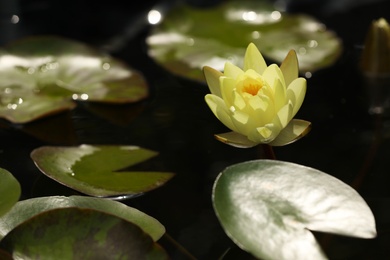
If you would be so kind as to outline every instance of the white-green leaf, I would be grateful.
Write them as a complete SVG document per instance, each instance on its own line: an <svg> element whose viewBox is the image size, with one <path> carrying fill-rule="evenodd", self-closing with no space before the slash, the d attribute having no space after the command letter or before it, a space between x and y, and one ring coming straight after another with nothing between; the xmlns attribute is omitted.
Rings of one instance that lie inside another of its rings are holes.
<svg viewBox="0 0 390 260"><path fill-rule="evenodd" d="M315 169L292 163L274 160L255 160L234 165L227 168L218 176L213 189L213 200L214 208L222 226L229 237L240 247L257 257L264 259L326 259L326 257L312 234L309 230L325 232L361 238L372 238L376 236L375 219L369 207L360 195L348 185L330 175Z"/></svg>
<svg viewBox="0 0 390 260"><path fill-rule="evenodd" d="M300 71L304 73L308 71L313 72L331 65L336 62L341 53L342 47L341 41L334 32L327 30L326 26L311 16L300 14L293 14L277 10L269 1L263 0L250 1L236 0L222 2L212 8L192 8L187 5L178 5L171 9L160 23L153 28L146 40L149 55L165 68L175 74L203 82L205 81L201 68L208 66L223 72L225 62L229 61L242 68L245 49L250 42L254 43L265 58L280 64L292 48L296 51L298 58Z"/></svg>
<svg viewBox="0 0 390 260"><path fill-rule="evenodd" d="M34 198L20 201L6 214L0 218L0 240L9 232L17 226L27 220L38 214L52 209L73 207L91 209L97 210L117 216L135 224L152 237L155 242L165 233L165 228L158 220L134 208L127 206L123 203L107 199L82 196L72 196L68 197L60 196L50 196L46 197Z"/></svg>
<svg viewBox="0 0 390 260"><path fill-rule="evenodd" d="M83 43L61 37L51 36L35 36L10 43L0 51L0 93L1 97L0 108L0 118L4 118L14 123L26 123L53 114L72 109L77 106L74 101L87 101L108 104L123 104L137 102L147 97L149 92L145 79L141 73L131 68L122 61Z"/></svg>

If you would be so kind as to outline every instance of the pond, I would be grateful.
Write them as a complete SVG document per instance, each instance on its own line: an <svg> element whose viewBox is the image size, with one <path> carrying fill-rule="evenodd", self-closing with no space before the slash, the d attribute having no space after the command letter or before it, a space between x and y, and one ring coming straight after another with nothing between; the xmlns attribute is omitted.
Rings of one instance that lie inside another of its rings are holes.
<svg viewBox="0 0 390 260"><path fill-rule="evenodd" d="M81 194L56 182L42 174L31 159L30 154L36 148L47 145L67 146L85 144L135 145L157 151L159 156L137 165L137 169L172 172L176 175L164 185L141 196L123 201L126 205L136 208L159 220L166 227L166 234L159 242L172 259L218 259L230 248L224 259L254 259L251 255L240 249L226 235L219 222L212 205L212 188L217 175L228 166L245 161L266 158L261 146L245 149L238 149L217 141L213 134L226 132L226 127L216 119L203 99L209 90L206 84L171 73L148 55L146 42L151 26L141 19L158 1L144 1L136 6L120 1L97 3L93 1L19 1L19 6L14 6L20 15L20 22L14 26L13 39L36 35L57 35L80 41L98 48L117 39L119 43L108 48L111 54L143 74L150 91L148 98L132 104L111 105L78 101L75 109L46 117L26 124L14 124L4 119L0 120L0 167L9 170L21 184L22 191L21 200L30 198L60 195L68 196ZM307 78L307 91L305 100L296 117L312 122L312 128L309 134L298 141L287 146L274 147L276 159L312 167L329 174L354 187L370 207L375 217L378 236L371 240L346 237L315 232L315 236L330 259L384 259L390 255L390 188L389 162L390 150L390 117L386 114L378 116L368 113L367 86L358 65L360 60L366 33L372 21L381 17L390 20L389 4L385 1L363 1L352 4L347 1L321 1L321 8L316 8L314 1L289 1L291 12L303 12L315 17L336 33L343 43L343 52L332 66L320 69ZM4 36L2 43L10 41Z"/></svg>

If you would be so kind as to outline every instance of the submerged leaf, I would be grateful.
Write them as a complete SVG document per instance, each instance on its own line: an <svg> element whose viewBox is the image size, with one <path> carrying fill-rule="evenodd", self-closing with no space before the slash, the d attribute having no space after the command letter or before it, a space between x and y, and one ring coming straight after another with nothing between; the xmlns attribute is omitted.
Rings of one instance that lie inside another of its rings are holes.
<svg viewBox="0 0 390 260"><path fill-rule="evenodd" d="M167 181L173 177L173 173L154 171L120 171L126 168L147 160L157 155L156 152L134 146L117 146L103 145L99 146L87 145L82 145L77 147L62 147L46 146L35 149L31 154L31 156L38 168L47 176L69 187L89 195L100 197L115 197L118 199L136 196L164 185Z"/></svg>
<svg viewBox="0 0 390 260"><path fill-rule="evenodd" d="M376 236L375 219L369 207L360 195L348 185L333 177L318 170L300 165L276 160L259 160L236 164L225 169L218 177L214 185L213 194L213 202L216 213L227 235L239 246L243 249L262 259L325 259L326 257L312 234L309 230L333 233L343 235L364 238L372 238Z"/></svg>
<svg viewBox="0 0 390 260"><path fill-rule="evenodd" d="M25 123L47 115L74 108L76 104L73 100L101 102L106 103L133 103L148 96L148 88L142 75L122 62L117 60L105 53L100 52L82 43L59 37L48 37L41 36L13 42L0 52L0 93L1 97L0 108L0 117L16 123Z"/></svg>
<svg viewBox="0 0 390 260"><path fill-rule="evenodd" d="M9 232L17 226L32 217L38 214L52 209L74 207L98 210L111 214L124 219L137 225L152 237L155 242L166 232L164 226L158 221L152 217L134 208L127 206L120 202L106 199L81 196L72 196L68 197L60 196L52 196L46 197L34 198L20 201L6 214L0 218L0 240Z"/></svg>
<svg viewBox="0 0 390 260"><path fill-rule="evenodd" d="M12 254L14 259L147 259L152 256L155 259L168 259L166 252L136 225L116 216L99 211L89 209L71 208L62 208L60 209L50 210L33 217L19 225L6 235L0 242L0 247Z"/></svg>
<svg viewBox="0 0 390 260"><path fill-rule="evenodd" d="M337 60L341 52L342 46L340 39L314 18L306 15L292 14L285 13L277 10L266 1L225 1L221 5L210 8L195 9L184 5L177 6L169 12L161 23L154 27L147 39L147 43L149 47L149 55L174 74L205 82L202 70L205 65L223 72L224 63L228 60L242 68L246 45L251 42L255 43L262 54L267 58L280 64L290 50L294 49L297 53L301 72L312 72L331 65Z"/></svg>
<svg viewBox="0 0 390 260"><path fill-rule="evenodd" d="M4 169L0 168L0 216L1 216L11 209L14 205L19 199L21 192L21 188L19 183L11 173Z"/></svg>

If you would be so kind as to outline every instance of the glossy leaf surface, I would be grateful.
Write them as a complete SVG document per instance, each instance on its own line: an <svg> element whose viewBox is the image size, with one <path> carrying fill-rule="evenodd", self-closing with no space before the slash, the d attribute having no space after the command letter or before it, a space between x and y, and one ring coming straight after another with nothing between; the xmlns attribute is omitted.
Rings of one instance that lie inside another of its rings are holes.
<svg viewBox="0 0 390 260"><path fill-rule="evenodd" d="M100 52L82 43L67 39L56 37L43 36L15 41L0 51L0 93L1 97L0 110L0 117L16 123L24 123L58 112L71 109L77 105L73 100L109 103L129 103L138 101L148 96L148 88L142 74L130 68L122 62L117 60L105 53Z"/></svg>
<svg viewBox="0 0 390 260"><path fill-rule="evenodd" d="M31 156L38 168L47 176L69 187L88 195L100 197L133 197L154 189L160 187L173 177L173 173L154 171L125 171L124 169L147 160L157 155L156 152L134 146L112 146L108 145L104 146L83 145L75 147L62 147L46 146L38 148L31 153Z"/></svg>
<svg viewBox="0 0 390 260"><path fill-rule="evenodd" d="M325 259L325 256L310 230L363 238L372 238L376 236L375 220L370 208L358 193L348 185L333 177L318 170L300 165L287 162L272 160L258 160L245 162L228 167L219 175L214 185L213 194L213 202L216 213L227 235L241 248L262 259Z"/></svg>
<svg viewBox="0 0 390 260"><path fill-rule="evenodd" d="M38 214L52 209L74 207L92 209L108 213L124 219L137 225L152 237L155 242L165 233L165 228L159 221L148 215L134 208L127 206L123 203L106 199L81 196L72 196L68 197L60 196L50 196L48 197L42 197L19 201L10 211L0 218L0 240L9 232L17 226L27 220Z"/></svg>
<svg viewBox="0 0 390 260"><path fill-rule="evenodd" d="M21 188L19 183L17 180L11 173L4 169L0 168L0 216L1 216L11 209L14 205L19 199L21 192Z"/></svg>
<svg viewBox="0 0 390 260"><path fill-rule="evenodd" d="M136 225L121 218L102 212L89 209L71 208L62 208L60 209L50 210L35 216L18 226L6 235L0 242L0 247L11 253L15 259L145 259L149 258L158 259L168 259L165 251L158 245L145 233Z"/></svg>
<svg viewBox="0 0 390 260"><path fill-rule="evenodd" d="M149 47L149 55L170 71L178 75L200 81L204 81L202 70L203 66L209 66L222 72L225 61L229 61L241 67L246 47L250 42L254 43L265 57L280 64L291 49L296 50L298 57L301 72L315 71L333 64L339 57L341 50L341 42L333 32L327 30L325 26L312 17L304 15L290 14L275 10L267 1L239 1L227 1L220 5L210 8L197 9L186 6L178 6L168 12L161 23L156 26L147 39L147 43Z"/></svg>

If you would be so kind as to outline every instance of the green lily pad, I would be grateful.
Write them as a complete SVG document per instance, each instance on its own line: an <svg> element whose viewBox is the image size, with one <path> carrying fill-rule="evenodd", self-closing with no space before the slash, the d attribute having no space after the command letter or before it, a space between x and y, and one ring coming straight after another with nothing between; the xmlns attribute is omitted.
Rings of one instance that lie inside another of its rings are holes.
<svg viewBox="0 0 390 260"><path fill-rule="evenodd" d="M116 216L99 211L89 209L71 208L62 208L47 211L37 215L24 222L15 228L4 237L0 242L0 247L5 250L11 253L14 259L149 259L168 259L166 252L136 225Z"/></svg>
<svg viewBox="0 0 390 260"><path fill-rule="evenodd" d="M163 185L175 175L169 172L147 171L122 171L124 169L149 159L157 155L156 152L134 146L125 146L103 145L98 146L88 145L81 145L77 147L64 147L44 146L36 149L31 153L31 157L39 169L47 176L71 188L88 195L100 197L114 197L117 199L134 197L159 187Z"/></svg>
<svg viewBox="0 0 390 260"><path fill-rule="evenodd" d="M17 180L11 173L4 169L0 168L0 216L1 216L11 209L14 205L19 199L21 192L21 188L19 183Z"/></svg>
<svg viewBox="0 0 390 260"><path fill-rule="evenodd" d="M216 179L213 190L213 205L222 226L229 237L241 248L262 259L327 259L310 230L362 238L372 238L376 236L375 219L369 207L360 195L348 185L333 177L318 170L300 165L287 162L272 160L255 160L233 165L225 169Z"/></svg>
<svg viewBox="0 0 390 260"><path fill-rule="evenodd" d="M82 196L72 196L68 197L60 196L52 196L48 197L42 197L29 199L20 201L8 212L4 216L0 217L0 240L8 233L17 226L27 220L40 213L50 210L60 208L74 207L92 209L108 213L124 219L137 225L148 234L156 241L161 238L165 231L165 227L158 221L152 217L134 208L127 206L123 203L107 199Z"/></svg>
<svg viewBox="0 0 390 260"><path fill-rule="evenodd" d="M222 72L226 60L242 67L245 50L249 43L253 42L265 57L280 64L291 49L295 49L297 53L301 72L313 72L333 64L339 57L342 47L341 41L335 34L314 18L306 15L290 14L276 10L268 1L237 1L226 1L222 4L212 8L195 9L185 5L178 5L167 13L162 22L154 27L147 39L147 43L149 47L149 55L165 68L175 74L192 79L205 82L202 70L203 66L209 66Z"/></svg>
<svg viewBox="0 0 390 260"><path fill-rule="evenodd" d="M25 123L61 111L73 109L76 105L75 101L89 101L114 104L132 103L148 97L148 88L142 74L130 68L124 63L110 56L84 44L68 39L57 37L41 36L17 41L9 45L0 51L0 117L16 123Z"/></svg>

